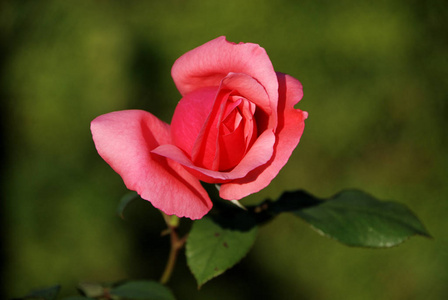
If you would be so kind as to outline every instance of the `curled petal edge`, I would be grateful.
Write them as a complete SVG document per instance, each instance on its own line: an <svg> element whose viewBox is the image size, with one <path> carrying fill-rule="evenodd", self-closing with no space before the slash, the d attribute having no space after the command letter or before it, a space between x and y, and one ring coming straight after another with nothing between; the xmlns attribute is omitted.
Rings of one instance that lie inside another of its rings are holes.
<svg viewBox="0 0 448 300"><path fill-rule="evenodd" d="M91 122L91 131L96 148L101 157L121 176L127 188L136 191L144 199L149 201L157 208L169 215L175 214L180 217L187 217L193 219L200 219L212 208L212 203L207 193L198 180L180 165L163 157L149 153L161 144L170 143L169 125L161 121L151 114L140 110L126 110L109 113L98 117Z"/></svg>

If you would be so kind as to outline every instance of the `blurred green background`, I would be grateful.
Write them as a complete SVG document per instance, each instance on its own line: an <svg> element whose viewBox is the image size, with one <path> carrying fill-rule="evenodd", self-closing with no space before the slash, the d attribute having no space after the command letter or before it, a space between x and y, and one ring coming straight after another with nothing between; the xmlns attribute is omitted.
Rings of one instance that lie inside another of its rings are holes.
<svg viewBox="0 0 448 300"><path fill-rule="evenodd" d="M89 130L90 121L101 114L116 110L135 108L148 110L168 123L180 97L170 77L171 65L180 55L220 35L226 35L229 41L258 43L266 49L276 70L290 74L303 82L304 97L297 107L310 112L301 142L287 165L269 187L243 201L247 203L259 202L267 197L276 198L285 190L305 189L318 196L327 197L345 188L360 188L378 197L407 204L424 222L434 239L413 238L395 249L379 250L350 248L316 234L298 219L287 215L262 228L256 243L249 255L233 269L208 283L199 292L182 256L170 285L179 299L448 299L448 146L446 135L448 124L448 16L446 2L406 0L384 1L200 0L126 1L4 1L0 4L2 165L1 189L2 241L2 285L5 297L22 296L31 289L61 283L63 295L74 294L78 281L110 282L125 279L159 279L167 255L168 239L158 236L164 227L162 218L148 202L139 202L131 206L124 221L117 217L115 211L119 200L126 190L120 178L96 153Z"/></svg>

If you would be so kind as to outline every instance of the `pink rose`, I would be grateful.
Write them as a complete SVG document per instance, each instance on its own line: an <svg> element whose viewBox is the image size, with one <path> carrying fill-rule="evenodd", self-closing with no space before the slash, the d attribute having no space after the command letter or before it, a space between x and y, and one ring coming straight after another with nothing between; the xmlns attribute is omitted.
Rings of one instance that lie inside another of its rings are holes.
<svg viewBox="0 0 448 300"><path fill-rule="evenodd" d="M237 200L265 188L285 164L299 141L304 129L304 121L307 117L307 113L293 107L303 98L302 86L299 81L283 73L276 73L265 50L258 45L249 43L231 44L222 36L182 55L173 65L172 76L182 97L175 110L170 126L149 113L141 110L128 110L109 113L98 117L90 124L97 152L122 178L128 189L137 191L143 199L149 200L154 206L167 214L196 219L203 217L212 207L212 202L199 181L220 184L220 195L223 199Z"/></svg>

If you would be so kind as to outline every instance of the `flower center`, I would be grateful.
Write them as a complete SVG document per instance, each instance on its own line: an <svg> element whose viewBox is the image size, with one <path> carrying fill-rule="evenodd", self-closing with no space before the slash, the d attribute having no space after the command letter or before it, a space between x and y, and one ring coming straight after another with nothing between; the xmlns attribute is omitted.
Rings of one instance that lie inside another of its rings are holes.
<svg viewBox="0 0 448 300"><path fill-rule="evenodd" d="M255 119L256 105L233 90L208 87L201 89L184 96L176 108L171 125L171 133L174 144L185 152L196 166L216 171L228 171L232 169L240 162L257 138L257 125Z"/></svg>
<svg viewBox="0 0 448 300"><path fill-rule="evenodd" d="M217 138L218 136L218 145L212 167L212 169L222 171L230 170L238 164L250 148L255 139L257 134L256 125L253 117L255 112L256 106L248 100L239 96L231 96L227 99L224 110L223 108L222 120L219 124Z"/></svg>

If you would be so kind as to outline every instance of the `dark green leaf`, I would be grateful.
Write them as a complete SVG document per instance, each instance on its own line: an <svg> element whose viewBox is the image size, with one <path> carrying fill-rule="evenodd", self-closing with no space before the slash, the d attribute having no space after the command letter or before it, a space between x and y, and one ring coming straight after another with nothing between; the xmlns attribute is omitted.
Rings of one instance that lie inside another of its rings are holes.
<svg viewBox="0 0 448 300"><path fill-rule="evenodd" d="M123 219L124 219L124 211L129 204L131 202L134 200L139 198L139 195L135 192L129 192L121 198L117 211L118 215Z"/></svg>
<svg viewBox="0 0 448 300"><path fill-rule="evenodd" d="M291 212L305 220L318 232L351 246L372 247L391 247L399 244L414 235L430 236L417 217L405 205L393 202L386 202L380 201L363 192L355 190L342 192L325 201L320 200L302 191L286 193L280 197L279 201L271 205L270 209L275 213L286 211Z"/></svg>
<svg viewBox="0 0 448 300"><path fill-rule="evenodd" d="M157 282L151 281L133 281L131 282L127 282L111 289L110 292L111 295L121 297L125 299L154 300L175 300L175 298L171 291L165 286Z"/></svg>
<svg viewBox="0 0 448 300"><path fill-rule="evenodd" d="M64 297L63 300L95 300L94 298L79 296L71 296L67 297Z"/></svg>
<svg viewBox="0 0 448 300"><path fill-rule="evenodd" d="M285 212L294 212L306 208L320 204L321 200L317 199L314 197L303 191L299 190L294 192L284 192L280 198L276 202L269 199L265 201L258 205L252 206L247 207L248 211L252 214L258 224L262 224L269 221L279 214Z"/></svg>
<svg viewBox="0 0 448 300"><path fill-rule="evenodd" d="M255 221L250 214L236 207L234 212L229 214L230 210L216 216L209 216L194 222L187 241L186 248L186 252L187 262L198 283L199 287L209 280L219 275L237 263L248 253L256 238L257 228Z"/></svg>
<svg viewBox="0 0 448 300"><path fill-rule="evenodd" d="M54 286L32 291L29 294L22 298L17 298L19 299L23 299L44 300L55 300L60 290L60 285L56 285Z"/></svg>

